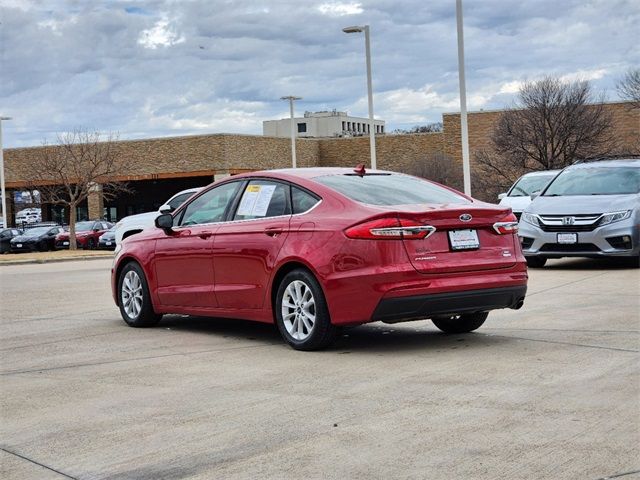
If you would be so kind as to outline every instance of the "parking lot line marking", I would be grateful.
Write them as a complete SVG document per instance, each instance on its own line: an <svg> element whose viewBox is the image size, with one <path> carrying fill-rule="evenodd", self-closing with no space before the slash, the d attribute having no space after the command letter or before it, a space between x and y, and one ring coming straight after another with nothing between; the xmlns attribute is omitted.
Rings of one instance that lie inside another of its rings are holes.
<svg viewBox="0 0 640 480"><path fill-rule="evenodd" d="M267 343L269 344L255 345L249 345L237 347L211 349L189 352L183 352L152 356L130 358L126 359L87 363L76 364L45 368L34 368L26 370L11 370L3 372L0 372L0 376L7 376L15 374L20 374L59 370L73 368L121 363L143 360L156 359L177 356L185 356L204 353L220 353L237 350L255 348L259 348L275 346L285 347L280 343Z"/></svg>
<svg viewBox="0 0 640 480"><path fill-rule="evenodd" d="M599 349L615 351L627 352L634 353L640 353L640 350L628 349L621 348L615 347L609 347L596 345L582 344L575 343L550 340L538 339L534 339L522 337L511 336L494 334L490 334L475 332L475 334L492 337L497 337L522 340L536 342L556 344L566 345L579 347Z"/></svg>
<svg viewBox="0 0 640 480"><path fill-rule="evenodd" d="M34 347L59 343L78 340L117 333L122 333L122 328L112 331L92 334L74 337L63 338L63 339L46 342L23 345L12 346L8 347L0 348L0 351L6 351L25 348Z"/></svg>
<svg viewBox="0 0 640 480"><path fill-rule="evenodd" d="M640 473L640 470L633 470L635 471L631 471L613 475L600 478L596 480L606 480L618 478L629 475L636 474Z"/></svg>
<svg viewBox="0 0 640 480"><path fill-rule="evenodd" d="M67 474L58 470L36 461L29 458L25 456L12 451L7 449L3 447L0 447L0 450L34 464L46 469L54 472L66 478L74 480L80 480L76 477L74 477Z"/></svg>

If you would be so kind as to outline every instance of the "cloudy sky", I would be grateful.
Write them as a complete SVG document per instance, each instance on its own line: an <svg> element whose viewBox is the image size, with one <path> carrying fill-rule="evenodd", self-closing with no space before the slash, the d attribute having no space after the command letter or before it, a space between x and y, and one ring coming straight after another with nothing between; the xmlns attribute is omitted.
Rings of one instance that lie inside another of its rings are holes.
<svg viewBox="0 0 640 480"><path fill-rule="evenodd" d="M340 32L345 25L371 25L375 116L387 121L387 131L441 120L442 112L458 110L458 92L455 0L373 0L369 1L249 0L129 0L0 0L0 114L14 118L4 124L4 147L37 145L61 132L80 127L117 132L122 139L206 133L262 133L262 120L288 117L288 104L278 99L284 95L298 95L297 112L342 109L356 116L367 116L364 36ZM640 65L640 1L631 0L464 0L467 82L469 109L499 109L510 103L521 81L551 73L568 79L587 78L611 100L616 100L615 83L628 68Z"/></svg>

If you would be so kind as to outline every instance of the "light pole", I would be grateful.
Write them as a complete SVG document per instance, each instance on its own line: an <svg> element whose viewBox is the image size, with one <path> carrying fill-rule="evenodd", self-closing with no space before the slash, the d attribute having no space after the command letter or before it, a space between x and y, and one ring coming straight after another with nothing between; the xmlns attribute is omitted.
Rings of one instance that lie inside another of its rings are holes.
<svg viewBox="0 0 640 480"><path fill-rule="evenodd" d="M463 157L463 172L464 194L471 196L470 166L467 115L464 53L463 21L462 16L462 0L456 0L456 12L457 28L458 50L459 84L460 94L461 122L462 157Z"/></svg>
<svg viewBox="0 0 640 480"><path fill-rule="evenodd" d="M297 168L296 149L296 137L294 115L294 100L302 100L302 97L292 96L283 96L280 100L288 100L290 107L291 129L291 142L292 164L292 168Z"/></svg>
<svg viewBox="0 0 640 480"><path fill-rule="evenodd" d="M6 117L0 116L0 178L2 201L3 223L3 228L7 228L8 222L7 214L6 197L5 184L4 165L3 152L2 129L2 121L11 120L11 117Z"/></svg>
<svg viewBox="0 0 640 480"><path fill-rule="evenodd" d="M375 138L375 131L373 107L372 75L371 70L370 34L370 28L368 24L363 26L352 26L343 28L343 32L350 34L364 32L365 36L366 61L367 77L368 100L369 118L370 158L371 156L371 168L376 170L377 166Z"/></svg>

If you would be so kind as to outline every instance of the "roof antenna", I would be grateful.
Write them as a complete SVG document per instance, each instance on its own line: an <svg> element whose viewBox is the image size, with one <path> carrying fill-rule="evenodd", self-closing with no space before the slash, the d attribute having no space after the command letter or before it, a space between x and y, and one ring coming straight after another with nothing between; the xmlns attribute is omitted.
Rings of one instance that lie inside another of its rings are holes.
<svg viewBox="0 0 640 480"><path fill-rule="evenodd" d="M366 174L365 167L366 166L362 163L361 163L356 166L357 167L353 170L358 176L362 177Z"/></svg>

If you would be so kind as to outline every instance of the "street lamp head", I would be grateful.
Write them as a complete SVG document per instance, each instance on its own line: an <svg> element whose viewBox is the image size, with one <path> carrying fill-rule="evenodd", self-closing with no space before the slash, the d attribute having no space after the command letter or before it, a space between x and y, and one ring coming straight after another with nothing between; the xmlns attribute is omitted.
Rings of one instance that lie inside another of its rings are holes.
<svg viewBox="0 0 640 480"><path fill-rule="evenodd" d="M342 29L343 32L346 33L360 33L364 31L365 30L365 26L350 26Z"/></svg>
<svg viewBox="0 0 640 480"><path fill-rule="evenodd" d="M303 97L293 96L284 96L279 98L282 100L301 100L302 98Z"/></svg>

